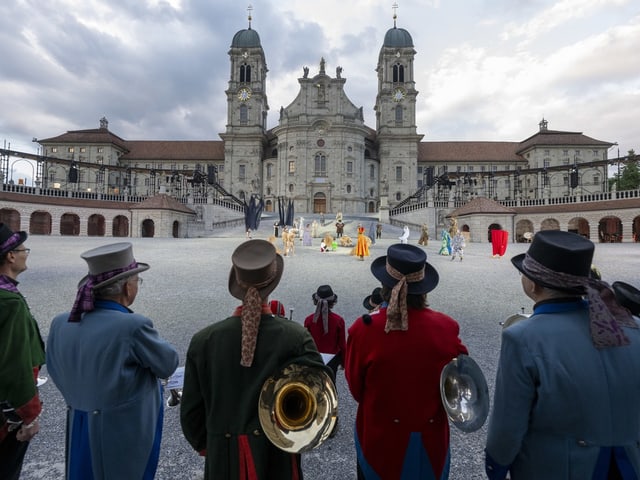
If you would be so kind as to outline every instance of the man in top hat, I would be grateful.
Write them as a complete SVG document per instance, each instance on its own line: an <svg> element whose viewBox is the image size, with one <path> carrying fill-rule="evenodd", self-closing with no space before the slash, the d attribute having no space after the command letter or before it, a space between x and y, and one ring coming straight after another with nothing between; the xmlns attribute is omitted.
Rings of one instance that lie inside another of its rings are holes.
<svg viewBox="0 0 640 480"><path fill-rule="evenodd" d="M638 320L617 303L609 285L590 274L595 245L583 236L557 230L537 232L527 252L511 258L513 265L520 271L523 292L535 302L532 315L504 329L496 380L492 415L489 422L486 450L486 471L489 479L504 479L510 471L511 479L637 479L640 475L640 334Z"/></svg>
<svg viewBox="0 0 640 480"><path fill-rule="evenodd" d="M205 457L205 479L227 480L248 479L262 480L273 479L302 479L300 456L280 449L270 442L262 429L258 413L260 393L264 382L287 366L293 364L319 368L331 372L324 364L311 336L303 326L280 316L274 316L268 302L268 296L280 282L284 267L283 258L269 241L255 239L242 243L233 253L228 285L231 295L243 302L229 317L223 320L211 319L212 324L194 335L188 348L181 406L181 423L184 435L195 450Z"/></svg>
<svg viewBox="0 0 640 480"><path fill-rule="evenodd" d="M394 244L388 248L387 255L375 259L371 265L372 274L382 283L381 295L386 303L378 309L357 319L349 329L345 367L345 375L351 392L358 405L355 436L359 479L424 478L447 479L449 469L449 429L448 418L441 401L440 388L440 374L445 365L460 354L467 354L467 349L459 339L459 324L450 317L427 307L425 295L437 286L439 278L437 271L426 261L427 257L424 249L408 244Z"/></svg>
<svg viewBox="0 0 640 480"><path fill-rule="evenodd" d="M338 299L338 297L329 285L320 285L312 296L313 303L316 307L316 311L306 317L304 323L305 328L310 332L320 353L334 354L334 357L327 364L334 372L334 377L337 372L338 367L344 365L344 357L346 350L346 330L344 318L332 311Z"/></svg>
<svg viewBox="0 0 640 480"><path fill-rule="evenodd" d="M41 405L36 384L36 379L41 365L45 363L44 346L37 323L30 311L26 301L18 289L18 275L27 269L27 260L30 249L24 247L27 235L25 231L13 232L5 223L0 223L0 410L0 478L11 480L19 478L29 441L39 430L38 420L41 410Z"/></svg>
<svg viewBox="0 0 640 480"><path fill-rule="evenodd" d="M80 256L88 263L88 274L80 281L75 302L71 311L57 316L52 321L47 342L47 368L52 379L62 394L68 406L67 423L66 476L67 480L102 479L153 479L158 462L163 419L163 391L160 379L168 378L178 367L177 351L157 333L150 319L134 312L129 308L136 298L142 279L139 274L147 270L150 265L135 261L131 244L126 242L106 245L85 252Z"/></svg>

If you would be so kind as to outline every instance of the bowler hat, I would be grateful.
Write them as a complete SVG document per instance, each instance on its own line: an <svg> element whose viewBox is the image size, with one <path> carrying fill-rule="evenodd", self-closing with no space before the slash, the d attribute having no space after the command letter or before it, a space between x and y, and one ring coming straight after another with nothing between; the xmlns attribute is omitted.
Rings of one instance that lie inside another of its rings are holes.
<svg viewBox="0 0 640 480"><path fill-rule="evenodd" d="M95 276L107 274L114 271L125 269L131 265L137 263L135 267L128 269L116 274L101 282L97 283L93 286L94 290L107 286L123 278L128 277L147 270L151 267L145 263L136 262L133 255L132 244L128 242L123 242L105 245L89 250L80 255L87 262L89 269L88 274L79 283L79 287L88 281L89 276Z"/></svg>
<svg viewBox="0 0 640 480"><path fill-rule="evenodd" d="M392 244L387 251L387 255L376 258L371 264L371 270L374 276L385 286L392 288L400 281L389 273L387 266L405 276L411 274L424 270L424 277L420 280L412 282L407 282L407 293L412 294L423 294L432 291L437 285L439 281L439 276L434 267L427 262L427 256L424 250L416 246L408 244Z"/></svg>
<svg viewBox="0 0 640 480"><path fill-rule="evenodd" d="M615 294L616 299L620 305L626 308L634 315L640 315L640 290L627 283L618 281L612 283L612 288Z"/></svg>
<svg viewBox="0 0 640 480"><path fill-rule="evenodd" d="M581 293L582 289L578 288L562 288L558 285L551 285L530 272L523 264L526 255L548 269L556 272L579 277L590 277L592 262L595 246L590 240L578 234L557 230L546 230L536 233L526 254L515 255L511 260L513 265L526 276L545 287Z"/></svg>
<svg viewBox="0 0 640 480"><path fill-rule="evenodd" d="M248 289L253 286L258 290L260 297L264 300L276 288L282 276L284 265L282 256L277 253L273 244L265 240L259 239L254 239L242 243L232 254L232 266L229 277L229 291L236 298L243 300Z"/></svg>
<svg viewBox="0 0 640 480"><path fill-rule="evenodd" d="M366 297L363 301L363 307L367 310L372 310L381 304L384 300L381 294L382 287L376 287L371 294Z"/></svg>
<svg viewBox="0 0 640 480"><path fill-rule="evenodd" d="M3 255L13 250L18 246L22 244L26 240L28 235L25 231L13 232L5 223L0 223L0 255ZM14 235L18 235L13 240L9 241Z"/></svg>

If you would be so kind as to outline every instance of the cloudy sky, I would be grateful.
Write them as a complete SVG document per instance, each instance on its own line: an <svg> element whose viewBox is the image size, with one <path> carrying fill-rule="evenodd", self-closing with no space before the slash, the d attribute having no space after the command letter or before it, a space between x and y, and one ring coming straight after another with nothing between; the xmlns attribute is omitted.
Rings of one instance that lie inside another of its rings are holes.
<svg viewBox="0 0 640 480"><path fill-rule="evenodd" d="M225 128L229 58L227 53L234 33L247 27L248 3L224 0L5 0L0 18L0 145L10 144L11 149L37 153L32 138L46 138L77 129L97 128L101 117L106 116L111 131L128 140L217 140ZM397 26L410 31L416 48L415 73L418 95L417 124L426 141L467 140L521 141L537 132L540 119L548 119L550 129L582 132L599 140L619 143L610 150L610 158L633 149L640 154L640 3L636 0L397 0ZM377 85L375 68L385 32L393 26L393 0L252 0L252 28L259 33L268 64L267 92L270 109L268 127L275 126L279 109L294 100L305 64L316 75L320 58L325 57L329 74L334 75L336 66L342 66L346 92L355 105L363 107L366 123L375 129L374 107ZM31 169L21 161L14 166L31 176Z"/></svg>

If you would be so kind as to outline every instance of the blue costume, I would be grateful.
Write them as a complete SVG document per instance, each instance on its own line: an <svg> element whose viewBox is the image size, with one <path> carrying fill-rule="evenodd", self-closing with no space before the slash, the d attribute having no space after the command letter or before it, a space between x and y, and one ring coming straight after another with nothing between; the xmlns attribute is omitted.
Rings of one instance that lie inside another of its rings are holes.
<svg viewBox="0 0 640 480"><path fill-rule="evenodd" d="M533 315L503 330L492 417L489 424L486 450L489 479L504 479L509 470L513 480L587 479L592 480L606 479L614 457L622 479L637 479L640 472L640 337L640 329L623 328L631 343L625 346L596 349L590 336L589 307L586 301L575 299L561 302L549 300L536 304Z"/></svg>
<svg viewBox="0 0 640 480"><path fill-rule="evenodd" d="M159 336L149 319L113 301L97 300L93 311L83 314L81 322L68 322L69 313L59 315L53 320L47 342L47 367L50 376L61 392L69 408L67 426L67 480L118 479L153 479L158 462L163 416L163 398L160 378L168 378L178 366L178 355L174 348Z"/></svg>

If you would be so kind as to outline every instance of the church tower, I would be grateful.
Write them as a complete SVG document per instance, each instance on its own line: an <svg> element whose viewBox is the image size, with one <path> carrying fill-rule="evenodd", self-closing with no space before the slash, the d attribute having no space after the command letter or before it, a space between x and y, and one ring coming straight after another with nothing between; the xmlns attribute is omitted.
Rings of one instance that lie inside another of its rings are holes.
<svg viewBox="0 0 640 480"><path fill-rule="evenodd" d="M233 38L229 54L231 66L229 83L226 91L228 108L226 132L220 135L225 145L225 159L224 172L222 176L224 188L240 198L250 198L251 194L262 194L262 160L264 152L268 106L266 91L266 81L267 67L264 53L258 33L251 28L251 7L249 7L248 28L237 32Z"/></svg>
<svg viewBox="0 0 640 480"><path fill-rule="evenodd" d="M387 196L390 208L417 190L417 168L418 146L423 136L416 133L416 99L418 92L415 88L414 73L414 58L416 53L411 35L404 29L396 27L397 16L394 5L394 26L387 31L379 56L376 70L378 77L378 89L375 106L378 147L380 162L380 187L381 197ZM385 203L382 197L381 204Z"/></svg>

